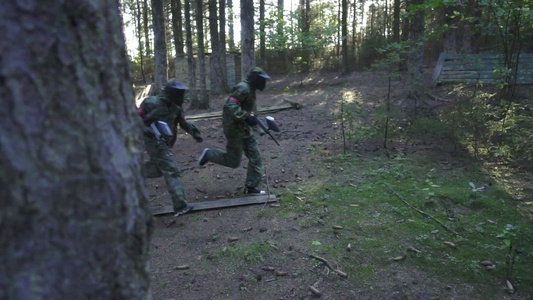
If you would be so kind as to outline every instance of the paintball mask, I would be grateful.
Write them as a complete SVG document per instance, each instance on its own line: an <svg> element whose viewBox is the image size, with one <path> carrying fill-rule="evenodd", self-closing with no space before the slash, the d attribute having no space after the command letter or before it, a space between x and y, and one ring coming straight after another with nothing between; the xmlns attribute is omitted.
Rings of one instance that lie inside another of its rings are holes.
<svg viewBox="0 0 533 300"><path fill-rule="evenodd" d="M178 106L182 106L184 99L185 92L187 88L186 86L181 83L176 79L172 79L168 81L167 82L163 89L164 94L173 102Z"/></svg>
<svg viewBox="0 0 533 300"><path fill-rule="evenodd" d="M254 67L249 73L247 77L247 80L251 86L261 91L266 87L266 80L271 78L270 77L262 68L258 67Z"/></svg>

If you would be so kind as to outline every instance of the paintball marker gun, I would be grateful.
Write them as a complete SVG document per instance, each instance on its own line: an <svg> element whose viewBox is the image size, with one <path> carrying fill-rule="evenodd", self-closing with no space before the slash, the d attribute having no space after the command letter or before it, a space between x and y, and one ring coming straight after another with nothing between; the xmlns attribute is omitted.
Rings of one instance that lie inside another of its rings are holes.
<svg viewBox="0 0 533 300"><path fill-rule="evenodd" d="M266 124L259 118L257 116L257 123L262 130L271 137L278 146L280 146L279 142L278 142L270 132L270 130L277 132L280 132L280 129L273 117L267 115L266 120Z"/></svg>
<svg viewBox="0 0 533 300"><path fill-rule="evenodd" d="M150 124L149 128L148 126L148 131L152 133L155 137L158 142L164 147L169 155L172 156L172 154L166 143L166 142L162 137L162 136L171 137L172 133L167 123L162 121L158 121Z"/></svg>

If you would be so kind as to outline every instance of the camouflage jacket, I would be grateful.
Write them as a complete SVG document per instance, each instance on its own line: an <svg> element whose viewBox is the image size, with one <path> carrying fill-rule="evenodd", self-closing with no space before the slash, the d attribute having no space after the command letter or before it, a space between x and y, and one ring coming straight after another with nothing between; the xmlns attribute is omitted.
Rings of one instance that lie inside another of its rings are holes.
<svg viewBox="0 0 533 300"><path fill-rule="evenodd" d="M139 107L144 115L143 119L146 125L150 124L157 121L161 121L166 122L171 129L173 135L171 138L166 140L168 146L173 146L176 140L177 134L177 126L178 124L188 132L188 127L185 119L183 115L183 111L181 107L175 104L163 94L160 95L149 97L143 100Z"/></svg>
<svg viewBox="0 0 533 300"><path fill-rule="evenodd" d="M248 82L244 81L235 86L232 93L230 95L223 108L223 122L224 132L231 138L242 138L251 136L253 134L253 130L245 121L248 116L257 112L256 99L256 90L248 84Z"/></svg>

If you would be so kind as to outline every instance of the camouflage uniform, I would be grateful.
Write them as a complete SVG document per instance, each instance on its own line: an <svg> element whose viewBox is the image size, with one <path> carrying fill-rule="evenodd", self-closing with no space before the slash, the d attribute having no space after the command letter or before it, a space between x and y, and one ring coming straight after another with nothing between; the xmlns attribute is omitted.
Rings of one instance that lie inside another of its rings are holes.
<svg viewBox="0 0 533 300"><path fill-rule="evenodd" d="M164 177L168 191L172 199L174 211L178 211L187 206L186 198L183 187L181 183L180 172L178 164L167 152L165 147L159 143L153 134L149 132L145 132L144 136L145 146L150 158L145 167L145 176L149 178ZM177 135L177 125L178 125L193 136L198 141L202 140L199 129L191 122L184 120L182 108L172 101L164 91L158 96L154 96L147 98L141 103L140 108L145 124L148 125L156 121L163 121L167 123L171 129L173 134L171 138L165 140L168 147L170 148L174 145Z"/></svg>
<svg viewBox="0 0 533 300"><path fill-rule="evenodd" d="M251 84L249 78L234 87L233 91L223 107L223 128L227 141L226 150L214 149L208 149L204 156L208 161L225 166L233 168L237 168L240 164L243 152L249 160L248 165L245 183L245 187L250 188L254 188L258 186L261 180L262 174L262 159L258 144L253 132L253 128L245 121L249 116L255 114L257 110L256 103L256 88ZM260 73L262 69L255 67L251 72L257 69Z"/></svg>

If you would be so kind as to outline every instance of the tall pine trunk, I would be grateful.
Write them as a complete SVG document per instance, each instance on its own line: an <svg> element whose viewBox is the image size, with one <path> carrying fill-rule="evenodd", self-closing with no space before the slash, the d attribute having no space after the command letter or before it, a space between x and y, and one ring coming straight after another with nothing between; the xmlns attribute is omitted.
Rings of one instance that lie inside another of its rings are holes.
<svg viewBox="0 0 533 300"><path fill-rule="evenodd" d="M143 5L143 24L144 30L146 58L147 60L151 60L152 54L152 50L150 44L150 36L149 34L150 30L149 9L148 0L144 0ZM151 63L147 66L146 70L149 75L149 76L146 81L146 83L150 83L154 81L154 71L153 64Z"/></svg>
<svg viewBox="0 0 533 300"><path fill-rule="evenodd" d="M254 31L254 15L253 0L241 0L241 42L242 46L241 61L241 76L243 80L252 67L255 66Z"/></svg>
<svg viewBox="0 0 533 300"><path fill-rule="evenodd" d="M206 82L207 78L206 72L205 53L204 37L203 18L203 0L196 0L196 9L195 13L196 17L196 26L198 37L198 52L199 74L199 87L198 94L197 103L192 105L192 107L201 109L205 109L209 108L209 98L207 92Z"/></svg>
<svg viewBox="0 0 533 300"><path fill-rule="evenodd" d="M165 30L165 20L163 6L163 0L151 0L152 6L152 14L154 37L154 58L155 78L154 85L155 91L159 91L161 87L165 84L168 78L167 48L167 44Z"/></svg>
<svg viewBox="0 0 533 300"><path fill-rule="evenodd" d="M174 59L175 63L175 77L179 78L183 75L179 73L178 64L180 60L184 57L184 50L183 29L182 8L181 0L171 0L172 27L173 36L175 51L176 55Z"/></svg>
<svg viewBox="0 0 533 300"><path fill-rule="evenodd" d="M192 37L192 31L191 16L190 12L191 8L190 5L190 1L185 1L185 14L186 36L187 60L188 71L189 85L188 97L191 102L192 109L197 103L198 94L196 90L196 63L194 57L194 53Z"/></svg>
<svg viewBox="0 0 533 300"><path fill-rule="evenodd" d="M409 37L411 44L408 55L408 71L410 82L409 93L408 98L412 100L415 114L416 114L418 105L419 104L418 100L422 98L424 94L423 81L424 69L423 71L424 48L424 19L423 12L419 9L415 11L409 27ZM422 4L424 0L411 0L410 5L416 6Z"/></svg>
<svg viewBox="0 0 533 300"><path fill-rule="evenodd" d="M227 57L226 44L226 9L225 0L219 0L219 25L220 27L219 32L220 50L221 62L222 80L222 84L223 92L229 92L228 76L227 67L227 62L226 55Z"/></svg>
<svg viewBox="0 0 533 300"><path fill-rule="evenodd" d="M138 41L138 48L140 61L140 65L142 81L146 84L146 79L144 61L144 49L142 39L142 24L141 19L142 11L140 5L139 0L136 0L136 10L135 14L136 24L136 33Z"/></svg>
<svg viewBox="0 0 533 300"><path fill-rule="evenodd" d="M149 255L151 215L142 175L142 125L136 112L128 63L117 0L94 1L49 1L46 6L36 2L0 1L0 29L2 33L0 73L0 188L0 299L149 299Z"/></svg>
<svg viewBox="0 0 533 300"><path fill-rule="evenodd" d="M342 63L343 61L342 72L344 74L348 74L350 70L349 69L348 48L348 26L347 22L348 10L348 5L347 0L342 0L342 16L341 20L342 32Z"/></svg>
<svg viewBox="0 0 533 300"><path fill-rule="evenodd" d="M218 31L217 0L209 0L209 4L208 8L209 12L209 23L211 42L212 49L212 53L210 57L210 68L211 90L212 93L219 94L223 91L222 82L223 78L222 69L222 65L221 48Z"/></svg>
<svg viewBox="0 0 533 300"><path fill-rule="evenodd" d="M266 52L266 45L265 38L266 40L265 23L265 2L264 0L260 0L260 5L259 12L260 10L259 24L260 46L260 58L259 63L261 67L267 67L265 66L266 58L265 60Z"/></svg>

